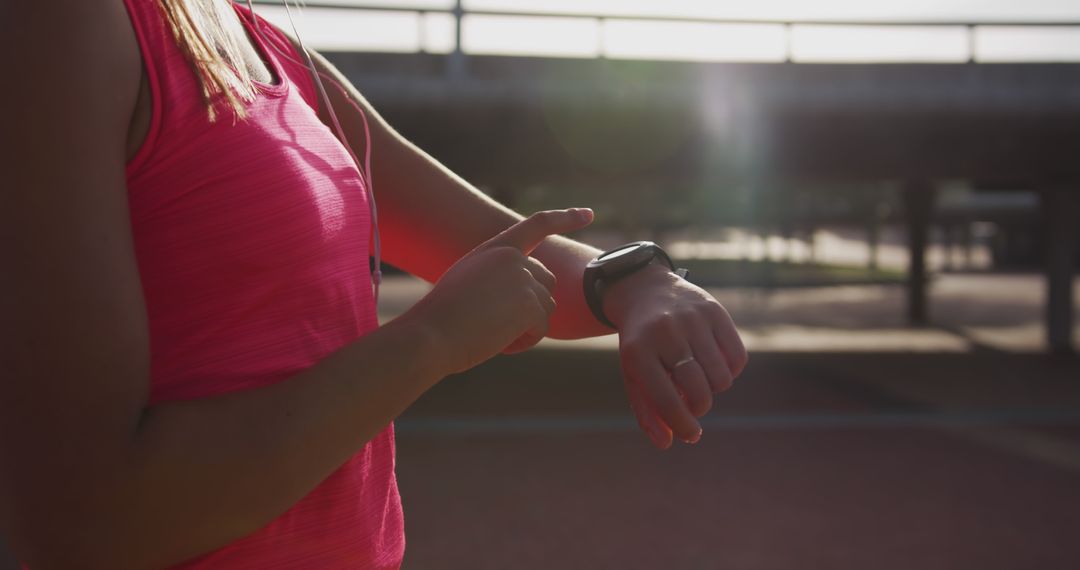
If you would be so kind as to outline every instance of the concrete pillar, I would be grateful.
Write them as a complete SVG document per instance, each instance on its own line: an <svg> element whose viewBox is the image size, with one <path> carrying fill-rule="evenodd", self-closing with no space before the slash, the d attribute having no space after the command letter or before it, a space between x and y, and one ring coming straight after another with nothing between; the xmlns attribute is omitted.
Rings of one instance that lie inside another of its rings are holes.
<svg viewBox="0 0 1080 570"><path fill-rule="evenodd" d="M1079 190L1055 188L1044 191L1042 195L1044 204L1047 298L1046 313L1047 343L1050 350L1059 353L1072 353L1073 305L1073 280L1077 255L1077 241L1079 237L1075 229L1080 201Z"/></svg>
<svg viewBox="0 0 1080 570"><path fill-rule="evenodd" d="M945 272L952 272L954 268L952 256L953 252L953 244L954 226L947 223L941 225L941 247L943 254L943 263L942 270Z"/></svg>
<svg viewBox="0 0 1080 570"><path fill-rule="evenodd" d="M902 191L905 210L905 218L908 232L909 262L907 289L907 313L909 324L922 325L928 322L927 290L928 282L926 263L926 251L935 191L933 183L925 181L914 181L906 184Z"/></svg>
<svg viewBox="0 0 1080 570"><path fill-rule="evenodd" d="M815 264L819 262L819 250L817 240L817 227L811 226L806 231L806 239L808 247L808 263Z"/></svg>
<svg viewBox="0 0 1080 570"><path fill-rule="evenodd" d="M874 212L871 216L867 224L867 238L868 254L867 267L870 272L878 271L878 259L881 229L881 220Z"/></svg>
<svg viewBox="0 0 1080 570"><path fill-rule="evenodd" d="M784 263L790 263L794 262L793 241L794 233L794 229L790 221L786 221L780 225L780 233L783 251L782 252L780 261Z"/></svg>
<svg viewBox="0 0 1080 570"><path fill-rule="evenodd" d="M449 56L448 61L447 74L450 80L461 80L466 74L466 58L462 46L463 42L462 37L462 22L464 15L464 10L462 0L456 0L452 9L452 14L455 20L455 40L454 49Z"/></svg>
<svg viewBox="0 0 1080 570"><path fill-rule="evenodd" d="M960 234L958 240L960 243L960 258L964 271L971 271L973 266L972 259L972 250L975 246L975 236L973 235L972 222L968 221L964 221L958 229Z"/></svg>

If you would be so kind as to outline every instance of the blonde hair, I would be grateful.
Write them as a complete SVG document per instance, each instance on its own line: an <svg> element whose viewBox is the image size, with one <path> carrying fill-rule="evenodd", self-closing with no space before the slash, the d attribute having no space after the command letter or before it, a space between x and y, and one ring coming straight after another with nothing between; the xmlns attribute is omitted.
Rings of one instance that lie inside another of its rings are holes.
<svg viewBox="0 0 1080 570"><path fill-rule="evenodd" d="M169 25L177 43L193 67L198 78L211 123L215 121L220 107L231 110L237 118L246 118L244 103L255 99L256 93L252 78L244 61L238 40L225 24L233 0L158 0L162 7Z"/></svg>

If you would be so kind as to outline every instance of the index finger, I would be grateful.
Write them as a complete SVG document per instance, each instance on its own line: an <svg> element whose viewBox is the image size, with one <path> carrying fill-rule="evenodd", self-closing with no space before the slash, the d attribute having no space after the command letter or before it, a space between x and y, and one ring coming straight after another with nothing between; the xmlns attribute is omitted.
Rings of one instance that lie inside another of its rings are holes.
<svg viewBox="0 0 1080 570"><path fill-rule="evenodd" d="M592 210L585 208L571 208L563 210L548 210L537 212L515 224L486 241L481 247L511 246L521 250L526 255L530 254L549 235L564 233L576 230L586 226L594 220Z"/></svg>

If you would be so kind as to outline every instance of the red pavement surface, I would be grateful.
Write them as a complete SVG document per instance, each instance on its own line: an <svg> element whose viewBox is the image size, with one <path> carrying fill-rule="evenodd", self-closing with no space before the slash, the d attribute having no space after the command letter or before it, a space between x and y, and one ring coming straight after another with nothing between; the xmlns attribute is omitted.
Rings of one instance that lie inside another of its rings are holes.
<svg viewBox="0 0 1080 570"><path fill-rule="evenodd" d="M408 542L405 568L566 568L793 569L797 568L956 569L1080 568L1080 483L1077 474L975 445L924 429L835 429L806 432L765 429L711 433L695 446L681 446L664 453L651 451L637 435L525 436L481 436L449 440L433 437L402 437L399 444L399 480L407 516Z"/></svg>
<svg viewBox="0 0 1080 570"><path fill-rule="evenodd" d="M408 540L405 568L834 569L1076 569L1080 561L1080 361L1032 355L973 354L755 354L744 378L717 402L701 443L657 451L636 431L621 392L615 355L600 351L536 352L496 360L434 388L399 423L397 474L405 508ZM850 425L829 427L838 418ZM895 425L877 420L899 417Z"/></svg>

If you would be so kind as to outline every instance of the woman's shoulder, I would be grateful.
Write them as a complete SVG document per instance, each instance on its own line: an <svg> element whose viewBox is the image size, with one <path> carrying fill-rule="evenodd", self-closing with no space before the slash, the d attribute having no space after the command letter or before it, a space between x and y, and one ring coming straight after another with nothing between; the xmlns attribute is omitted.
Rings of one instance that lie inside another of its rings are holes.
<svg viewBox="0 0 1080 570"><path fill-rule="evenodd" d="M141 73L141 57L135 33L124 2L120 0L52 0L48 2L5 2L4 15L0 20L0 35L4 51L9 54L6 71L9 78L18 77L18 84L36 99L44 95L42 103L64 99L84 100L98 94L106 107L121 107L116 112L130 114L139 88Z"/></svg>

